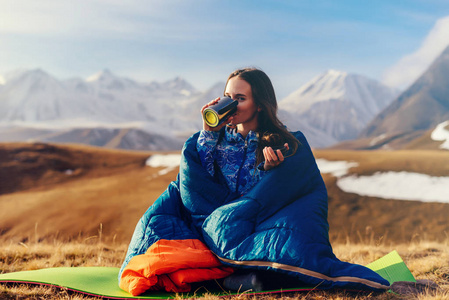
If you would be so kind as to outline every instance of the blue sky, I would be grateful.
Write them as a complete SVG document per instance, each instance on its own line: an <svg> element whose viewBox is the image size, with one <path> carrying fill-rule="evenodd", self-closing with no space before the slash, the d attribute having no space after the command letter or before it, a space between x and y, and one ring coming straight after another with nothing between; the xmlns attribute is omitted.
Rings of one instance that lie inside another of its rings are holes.
<svg viewBox="0 0 449 300"><path fill-rule="evenodd" d="M19 68L41 68L57 78L86 77L106 68L118 75L142 81L162 81L181 76L199 89L206 89L219 81L224 81L230 72L239 67L250 66L260 67L271 77L279 98L284 97L312 78L329 69L333 69L359 74L403 88L412 82L449 43L449 0L363 0L257 1L227 0L217 1L197 0L76 0L0 0L0 74Z"/></svg>

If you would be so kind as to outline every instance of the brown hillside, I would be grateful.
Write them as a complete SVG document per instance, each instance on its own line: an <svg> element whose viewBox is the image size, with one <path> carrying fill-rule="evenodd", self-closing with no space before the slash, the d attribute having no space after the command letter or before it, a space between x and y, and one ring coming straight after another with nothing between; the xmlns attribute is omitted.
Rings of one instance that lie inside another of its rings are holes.
<svg viewBox="0 0 449 300"><path fill-rule="evenodd" d="M351 193L344 193L336 184L336 178L326 173L323 177L327 186L329 197L329 218L331 239L340 241L348 238L353 242L359 242L386 241L391 243L396 242L408 242L414 239L445 241L449 232L449 204L443 203L426 203L418 201L409 201L385 199L363 196ZM360 165L349 170L351 174L370 175L377 172L396 171L418 172L435 176L449 176L449 151L443 151L352 151L320 150L314 152L317 157L329 160L356 161Z"/></svg>
<svg viewBox="0 0 449 300"><path fill-rule="evenodd" d="M144 166L145 160L152 154L148 152L123 151L83 146L67 146L40 144L13 143L0 145L0 178L2 195L0 195L0 234L2 238L20 241L50 239L56 237L63 239L84 238L98 234L100 227L104 238L125 240L129 239L137 220L147 208L165 188L174 175L155 176L157 170Z"/></svg>
<svg viewBox="0 0 449 300"><path fill-rule="evenodd" d="M427 70L408 88L385 109L375 117L361 133L360 137L375 137L385 133L391 135L397 133L410 133L429 130L438 124L449 119L449 83L448 79L449 61L449 47L447 47L433 62Z"/></svg>
<svg viewBox="0 0 449 300"><path fill-rule="evenodd" d="M417 139L421 139L423 134L426 132L422 130L415 131L406 133L397 133L381 135L381 136L373 138L362 138L351 140L341 142L331 146L329 149L352 150L380 150L378 149L387 150L414 149L409 146ZM431 150L429 149L435 150L439 147L434 147L430 146L422 149ZM428 141L429 145L433 142Z"/></svg>
<svg viewBox="0 0 449 300"><path fill-rule="evenodd" d="M2 144L0 148L0 179L2 190L0 197L0 240L15 241L65 240L82 239L101 235L102 239L128 243L138 220L155 199L165 190L170 181L176 179L177 169L163 175L157 174L160 169L144 166L144 162L153 153L110 150L84 146L62 146L38 144ZM370 239L394 242L408 241L423 237L436 240L445 240L449 231L449 204L391 200L360 196L343 192L337 187L335 177L325 174L324 178L329 192L329 210L330 234L333 241L349 239L354 242ZM354 151L316 150L315 154L319 159L357 161L359 165L350 172L364 175L386 170L419 172L435 176L447 176L449 172L449 151Z"/></svg>
<svg viewBox="0 0 449 300"><path fill-rule="evenodd" d="M148 152L127 152L116 150L107 150L103 148L86 147L79 145L64 146L39 143L2 143L0 147L0 194L10 193L12 192L51 185L57 183L66 182L87 175L96 177L106 175L114 172L120 169L139 166L143 166L146 158L151 154Z"/></svg>
<svg viewBox="0 0 449 300"><path fill-rule="evenodd" d="M441 149L440 146L442 145L443 141L436 141L432 140L431 135L433 131L433 129L429 131L428 131L418 138L414 140L413 140L408 144L403 147L403 149L425 150L437 150L448 151L445 149Z"/></svg>

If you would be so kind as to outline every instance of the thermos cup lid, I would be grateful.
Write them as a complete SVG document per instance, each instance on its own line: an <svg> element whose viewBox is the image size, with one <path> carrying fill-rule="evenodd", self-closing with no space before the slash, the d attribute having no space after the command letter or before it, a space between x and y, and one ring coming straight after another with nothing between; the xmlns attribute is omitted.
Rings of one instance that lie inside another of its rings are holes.
<svg viewBox="0 0 449 300"><path fill-rule="evenodd" d="M206 122L209 126L215 126L213 125L218 124L219 120L217 115L214 111L208 110L204 112L204 118Z"/></svg>
<svg viewBox="0 0 449 300"><path fill-rule="evenodd" d="M217 103L206 108L203 112L203 119L208 125L212 127L216 127L221 124L232 114L234 114L237 109L238 101L232 99L228 97L222 97Z"/></svg>

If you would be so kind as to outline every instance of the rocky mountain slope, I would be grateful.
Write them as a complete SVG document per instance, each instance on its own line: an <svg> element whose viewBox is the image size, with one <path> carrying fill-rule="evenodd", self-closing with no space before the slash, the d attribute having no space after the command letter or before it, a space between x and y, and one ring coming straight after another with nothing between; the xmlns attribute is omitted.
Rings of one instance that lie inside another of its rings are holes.
<svg viewBox="0 0 449 300"><path fill-rule="evenodd" d="M330 145L334 141L340 141L354 139L364 129L368 122L372 119L393 100L397 93L397 91L378 82L360 75L350 74L340 71L330 70L316 77L288 96L279 103L280 108L289 112L297 119L320 131L324 132L333 139L326 145Z"/></svg>
<svg viewBox="0 0 449 300"><path fill-rule="evenodd" d="M400 147L419 137L427 131L435 127L442 122L449 120L449 46L441 54L423 74L419 78L372 121L363 131L360 136L362 138L374 138L378 137L379 141L384 140L396 140L396 144Z"/></svg>
<svg viewBox="0 0 449 300"><path fill-rule="evenodd" d="M107 70L95 74L86 79L75 78L59 81L41 69L14 72L7 74L0 83L0 142L13 141L32 141L70 143L80 143L115 148L157 150L179 149L186 138L202 127L199 111L203 104L223 94L224 83L218 83L203 92L198 91L185 80L178 78L164 82L141 83L131 79L118 76ZM353 139L373 116L391 101L395 91L365 77L331 70L314 79L283 100L279 99L279 117L291 131L302 130L312 146L320 148L330 146L342 140Z"/></svg>

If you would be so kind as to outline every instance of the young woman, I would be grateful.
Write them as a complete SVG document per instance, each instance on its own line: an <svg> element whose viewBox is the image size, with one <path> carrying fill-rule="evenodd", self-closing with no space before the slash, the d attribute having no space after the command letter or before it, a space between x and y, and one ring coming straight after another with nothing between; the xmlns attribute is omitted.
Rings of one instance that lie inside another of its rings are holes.
<svg viewBox="0 0 449 300"><path fill-rule="evenodd" d="M224 95L238 101L236 113L227 120L228 124L213 128L205 124L203 130L195 134L187 140L183 148L178 177L144 214L137 225L119 275L119 286L134 295L149 291L161 290L177 292L191 291L192 284L202 284L206 281L224 279L225 288L258 290L268 288L260 283L276 282L277 286L269 288L286 288L285 283L325 289L337 287L355 290L387 290L390 284L376 273L362 266L342 262L334 256L328 237L327 206L327 191L307 141L301 132L290 133L277 118L277 105L273 87L267 75L259 69L248 68L235 71L229 77L225 87ZM275 148L284 146L289 150L285 155ZM217 98L203 107L201 111L221 100Z"/></svg>
<svg viewBox="0 0 449 300"><path fill-rule="evenodd" d="M287 151L291 145L292 155L297 151L298 141L283 125L277 117L277 103L274 90L270 80L263 71L251 68L237 70L229 75L225 88L224 95L238 101L237 112L228 119L226 123L214 128L209 126L204 122L202 131L199 136L197 149L200 155L203 165L213 177L215 164L217 163L231 190L237 191L242 194L249 190L260 178L267 171L277 166L284 161L284 156L281 150L273 150L274 146L285 146ZM217 103L221 98L217 98L202 107L201 114L208 107ZM223 130L225 124L227 128Z"/></svg>

